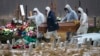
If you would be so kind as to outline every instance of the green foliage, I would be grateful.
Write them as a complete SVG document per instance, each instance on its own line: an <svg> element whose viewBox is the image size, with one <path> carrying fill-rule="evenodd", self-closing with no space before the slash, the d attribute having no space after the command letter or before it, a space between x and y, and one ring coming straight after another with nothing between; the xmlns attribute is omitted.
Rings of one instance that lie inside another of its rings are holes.
<svg viewBox="0 0 100 56"><path fill-rule="evenodd" d="M10 40L10 44L12 40L14 37L16 40L22 37L18 36L14 36L11 34L8 35L0 35L0 40L2 43L6 43L7 40Z"/></svg>
<svg viewBox="0 0 100 56"><path fill-rule="evenodd" d="M95 27L91 27L88 29L88 33L97 32L99 32L100 30L100 28Z"/></svg>

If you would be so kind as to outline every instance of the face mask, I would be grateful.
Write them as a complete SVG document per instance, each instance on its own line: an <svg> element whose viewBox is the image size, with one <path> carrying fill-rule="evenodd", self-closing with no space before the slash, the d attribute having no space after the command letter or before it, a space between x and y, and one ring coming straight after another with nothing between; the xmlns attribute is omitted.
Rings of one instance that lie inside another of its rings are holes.
<svg viewBox="0 0 100 56"><path fill-rule="evenodd" d="M66 8L64 8L64 11L67 13L69 13L69 10Z"/></svg>
<svg viewBox="0 0 100 56"><path fill-rule="evenodd" d="M68 8L64 8L64 11L68 10L66 9Z"/></svg>
<svg viewBox="0 0 100 56"><path fill-rule="evenodd" d="M81 12L79 11L78 10L78 15L81 16Z"/></svg>
<svg viewBox="0 0 100 56"><path fill-rule="evenodd" d="M37 13L34 13L34 15L37 15Z"/></svg>
<svg viewBox="0 0 100 56"><path fill-rule="evenodd" d="M37 12L35 11L32 12L34 13L32 14L37 15Z"/></svg>
<svg viewBox="0 0 100 56"><path fill-rule="evenodd" d="M47 17L48 12L47 14L47 10L45 10L45 14Z"/></svg>
<svg viewBox="0 0 100 56"><path fill-rule="evenodd" d="M66 12L67 13L69 13L68 9Z"/></svg>
<svg viewBox="0 0 100 56"><path fill-rule="evenodd" d="M78 13L79 16L81 16L81 13Z"/></svg>

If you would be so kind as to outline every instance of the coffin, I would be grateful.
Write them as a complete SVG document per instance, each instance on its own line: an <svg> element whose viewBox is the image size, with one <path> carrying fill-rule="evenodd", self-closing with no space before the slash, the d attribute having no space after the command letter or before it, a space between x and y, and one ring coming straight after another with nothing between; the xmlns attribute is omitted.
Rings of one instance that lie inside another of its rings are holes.
<svg viewBox="0 0 100 56"><path fill-rule="evenodd" d="M65 22L63 23L58 23L59 25L59 29L56 31L61 32L76 32L79 27L80 24L79 23L71 22ZM48 24L44 23L40 25L38 29L39 29L40 32L45 33L46 33L47 29L47 25Z"/></svg>

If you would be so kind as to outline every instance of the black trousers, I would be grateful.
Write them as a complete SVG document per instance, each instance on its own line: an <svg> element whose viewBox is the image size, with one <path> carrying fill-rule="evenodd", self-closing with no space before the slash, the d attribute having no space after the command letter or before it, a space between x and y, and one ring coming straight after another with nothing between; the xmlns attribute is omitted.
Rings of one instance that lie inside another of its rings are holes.
<svg viewBox="0 0 100 56"><path fill-rule="evenodd" d="M66 39L69 43L71 38L70 37L71 32L67 32L66 35L67 35Z"/></svg>

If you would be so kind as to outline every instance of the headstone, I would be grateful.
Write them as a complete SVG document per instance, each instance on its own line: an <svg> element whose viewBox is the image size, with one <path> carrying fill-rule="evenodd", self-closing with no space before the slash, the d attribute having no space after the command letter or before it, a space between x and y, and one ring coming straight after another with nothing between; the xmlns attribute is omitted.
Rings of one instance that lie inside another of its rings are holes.
<svg viewBox="0 0 100 56"><path fill-rule="evenodd" d="M77 44L77 48L81 48L82 44Z"/></svg>
<svg viewBox="0 0 100 56"><path fill-rule="evenodd" d="M68 45L68 41L65 41L64 44L65 49Z"/></svg>
<svg viewBox="0 0 100 56"><path fill-rule="evenodd" d="M29 56L29 54L25 52L24 53L23 51L22 56Z"/></svg>
<svg viewBox="0 0 100 56"><path fill-rule="evenodd" d="M61 49L64 45L63 44L65 43L61 42L60 42L59 46Z"/></svg>
<svg viewBox="0 0 100 56"><path fill-rule="evenodd" d="M41 43L41 48L44 48L44 43Z"/></svg>
<svg viewBox="0 0 100 56"><path fill-rule="evenodd" d="M73 44L74 42L74 38L71 38L70 44Z"/></svg>
<svg viewBox="0 0 100 56"><path fill-rule="evenodd" d="M15 43L15 38L13 38L12 41L12 45L16 44Z"/></svg>
<svg viewBox="0 0 100 56"><path fill-rule="evenodd" d="M88 47L90 47L92 43L92 38L89 38L88 45Z"/></svg>
<svg viewBox="0 0 100 56"><path fill-rule="evenodd" d="M30 43L29 46L29 54L33 49L33 43Z"/></svg>
<svg viewBox="0 0 100 56"><path fill-rule="evenodd" d="M83 43L86 44L87 44L87 38L84 38Z"/></svg>
<svg viewBox="0 0 100 56"><path fill-rule="evenodd" d="M4 56L4 55L5 54L1 55Z"/></svg>
<svg viewBox="0 0 100 56"><path fill-rule="evenodd" d="M98 43L97 41L94 41L93 44L94 47L97 47Z"/></svg>
<svg viewBox="0 0 100 56"><path fill-rule="evenodd" d="M12 55L13 56L18 56L13 53L12 54Z"/></svg>
<svg viewBox="0 0 100 56"><path fill-rule="evenodd" d="M36 47L36 43L31 43L33 44L33 48L35 48Z"/></svg>
<svg viewBox="0 0 100 56"><path fill-rule="evenodd" d="M26 53L22 53L22 56L26 56Z"/></svg>
<svg viewBox="0 0 100 56"><path fill-rule="evenodd" d="M91 45L93 40L92 39L92 38L89 39L90 43Z"/></svg>
<svg viewBox="0 0 100 56"><path fill-rule="evenodd" d="M80 54L78 53L74 54L71 56L80 56Z"/></svg>
<svg viewBox="0 0 100 56"><path fill-rule="evenodd" d="M78 40L75 38L71 38L70 44L77 44Z"/></svg>
<svg viewBox="0 0 100 56"><path fill-rule="evenodd" d="M43 56L43 52L41 51L39 52L41 56Z"/></svg>
<svg viewBox="0 0 100 56"><path fill-rule="evenodd" d="M10 42L11 41L7 40L7 44L10 44Z"/></svg>
<svg viewBox="0 0 100 56"><path fill-rule="evenodd" d="M36 47L39 45L39 41L37 40L35 44L35 48Z"/></svg>
<svg viewBox="0 0 100 56"><path fill-rule="evenodd" d="M100 39L98 42L98 46L100 47Z"/></svg>
<svg viewBox="0 0 100 56"><path fill-rule="evenodd" d="M86 48L90 49L92 41L92 38L89 38L89 41L87 43Z"/></svg>
<svg viewBox="0 0 100 56"><path fill-rule="evenodd" d="M2 48L3 50L4 48L4 44L1 44Z"/></svg>
<svg viewBox="0 0 100 56"><path fill-rule="evenodd" d="M51 49L53 49L57 46L56 45L55 39L52 44Z"/></svg>
<svg viewBox="0 0 100 56"><path fill-rule="evenodd" d="M0 40L0 49L2 49L2 44Z"/></svg>
<svg viewBox="0 0 100 56"><path fill-rule="evenodd" d="M11 45L9 40L7 40L7 43L8 49L11 49Z"/></svg>
<svg viewBox="0 0 100 56"><path fill-rule="evenodd" d="M59 35L57 42L57 44L59 44L61 40L61 37Z"/></svg>
<svg viewBox="0 0 100 56"><path fill-rule="evenodd" d="M83 56L91 56L90 53L86 52L84 52Z"/></svg>
<svg viewBox="0 0 100 56"><path fill-rule="evenodd" d="M74 44L77 44L78 43L78 39L74 38Z"/></svg>

